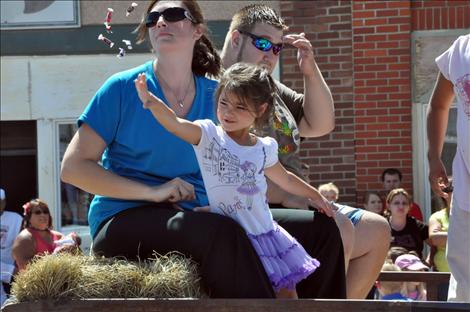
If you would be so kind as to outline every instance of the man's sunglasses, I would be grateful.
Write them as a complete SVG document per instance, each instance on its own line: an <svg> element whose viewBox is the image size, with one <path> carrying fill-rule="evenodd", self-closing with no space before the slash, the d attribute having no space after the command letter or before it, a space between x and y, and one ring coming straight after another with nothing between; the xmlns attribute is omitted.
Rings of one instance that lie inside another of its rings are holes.
<svg viewBox="0 0 470 312"><path fill-rule="evenodd" d="M45 214L45 215L49 215L49 211L47 210L38 209L38 210L33 211L32 213L36 215Z"/></svg>
<svg viewBox="0 0 470 312"><path fill-rule="evenodd" d="M274 55L278 55L281 51L283 48L283 44L281 43L275 44L273 43L269 40L265 38L257 36L251 33L245 31L239 30L238 30L240 33L248 36L252 38L252 44L258 49L264 52L270 51L272 49Z"/></svg>
<svg viewBox="0 0 470 312"><path fill-rule="evenodd" d="M149 13L146 18L145 24L148 29L155 26L161 16L163 16L164 20L168 22L177 22L185 19L186 18L192 22L192 23L196 23L194 19L186 9L179 7L174 7L165 9L161 12L154 11Z"/></svg>

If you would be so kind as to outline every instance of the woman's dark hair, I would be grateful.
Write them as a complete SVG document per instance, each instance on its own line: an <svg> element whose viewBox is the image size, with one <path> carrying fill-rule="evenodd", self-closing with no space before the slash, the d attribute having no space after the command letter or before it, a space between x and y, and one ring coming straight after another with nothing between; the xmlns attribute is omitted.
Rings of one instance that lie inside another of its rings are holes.
<svg viewBox="0 0 470 312"><path fill-rule="evenodd" d="M203 76L207 74L217 78L220 74L221 66L221 61L220 57L209 38L207 36L207 31L201 9L195 0L182 0L181 3L189 12L194 19L193 24L202 25L205 33L196 42L194 46L192 64L192 70L196 75ZM147 39L148 30L145 24L145 20L147 15L160 0L152 0L150 3L142 20L134 32L137 32L137 45L143 42Z"/></svg>
<svg viewBox="0 0 470 312"><path fill-rule="evenodd" d="M22 226L23 228L27 228L31 226L30 221L34 208L38 207L49 212L49 216L48 229L52 229L52 216L51 216L49 208L46 202L41 199L37 198L38 199L33 199L23 205L24 211L24 218Z"/></svg>
<svg viewBox="0 0 470 312"><path fill-rule="evenodd" d="M248 107L250 111L254 112L257 116L255 120L255 128L263 128L273 110L275 96L277 88L273 79L267 70L256 65L244 63L236 63L227 69L223 74L221 78L215 95L218 106L220 96L224 91L238 98L239 101ZM263 114L259 116L261 104L267 103L267 107Z"/></svg>

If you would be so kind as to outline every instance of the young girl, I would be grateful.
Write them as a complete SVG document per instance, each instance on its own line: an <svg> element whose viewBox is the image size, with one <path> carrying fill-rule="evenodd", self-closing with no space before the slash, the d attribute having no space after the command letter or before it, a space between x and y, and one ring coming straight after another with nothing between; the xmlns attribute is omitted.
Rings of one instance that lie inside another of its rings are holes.
<svg viewBox="0 0 470 312"><path fill-rule="evenodd" d="M278 147L276 141L270 137L260 138L250 133L251 127L264 121L272 109L275 90L275 84L268 72L257 66L239 63L232 66L224 74L216 91L217 115L220 125L215 125L211 120L197 120L193 122L177 117L174 112L159 99L148 92L145 74L140 74L135 81L138 94L145 108L149 109L160 124L172 133L193 145L200 166L210 205L196 210L208 211L225 215L234 219L243 226L260 258L278 298L297 298L295 285L314 271L320 265L317 260L309 256L301 245L289 234L274 222L267 202L266 193L267 186L265 175L289 192L310 198L313 204L326 214L332 216L331 208L327 200L320 195L318 191L293 174L285 170L278 160L277 153Z"/></svg>
<svg viewBox="0 0 470 312"><path fill-rule="evenodd" d="M424 264L414 251L410 252L397 257L395 261L395 265L399 267L403 271L429 271L429 267ZM406 297L415 300L426 301L427 294L426 287L425 283L421 282L410 281L405 283L405 289L404 289Z"/></svg>

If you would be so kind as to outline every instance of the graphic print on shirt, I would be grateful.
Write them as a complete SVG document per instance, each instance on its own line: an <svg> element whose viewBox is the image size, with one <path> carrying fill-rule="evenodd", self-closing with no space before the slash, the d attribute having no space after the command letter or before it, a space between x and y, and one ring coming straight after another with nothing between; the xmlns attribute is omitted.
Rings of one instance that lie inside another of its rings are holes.
<svg viewBox="0 0 470 312"><path fill-rule="evenodd" d="M392 238L392 244L403 247L409 250L416 250L417 246L415 240L411 234L404 234L406 235L394 236Z"/></svg>
<svg viewBox="0 0 470 312"><path fill-rule="evenodd" d="M277 134L278 148L279 155L294 153L300 144L300 138L298 129L294 123L289 121L285 114L282 110L281 107L275 106L275 110L272 119L272 124Z"/></svg>
<svg viewBox="0 0 470 312"><path fill-rule="evenodd" d="M470 74L465 74L465 75L456 80L456 84L455 84L458 94L462 101L463 105L463 110L466 116L470 119Z"/></svg>
<svg viewBox="0 0 470 312"><path fill-rule="evenodd" d="M202 159L201 169L212 174L213 176L217 176L221 187L226 186L235 186L240 185L236 189L239 196L234 196L232 200L228 199L224 202L217 203L217 207L226 215L230 215L236 213L240 210L252 210L253 196L261 192L256 184L257 165L252 162L246 161L241 164L238 156L231 153L227 149L222 147L216 139L213 138L208 148L205 149ZM241 197L246 197L243 203Z"/></svg>
<svg viewBox="0 0 470 312"><path fill-rule="evenodd" d="M244 173L242 177L242 183L237 189L238 192L246 195L246 205L248 210L252 209L253 196L259 192L259 189L256 184L256 180L255 175L257 171L257 168L255 164L251 162L245 161L240 167Z"/></svg>

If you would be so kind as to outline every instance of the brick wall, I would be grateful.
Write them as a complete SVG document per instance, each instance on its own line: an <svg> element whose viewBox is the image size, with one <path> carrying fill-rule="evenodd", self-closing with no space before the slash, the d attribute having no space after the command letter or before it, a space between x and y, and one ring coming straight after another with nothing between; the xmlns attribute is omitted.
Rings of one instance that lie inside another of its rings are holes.
<svg viewBox="0 0 470 312"><path fill-rule="evenodd" d="M308 171L309 178L312 185L334 181L340 188L342 202L355 202L355 185L354 132L352 71L351 18L351 6L350 1L281 1L281 13L290 27L290 32L304 32L313 45L316 60L333 94L336 110L336 127L334 132L321 138L303 140L301 156L310 167ZM303 91L303 81L302 76L299 72L296 57L296 49L288 48L282 53L282 79L289 86L299 91Z"/></svg>
<svg viewBox="0 0 470 312"><path fill-rule="evenodd" d="M385 167L396 167L402 170L404 177L403 185L410 193L413 189L412 178L411 57L411 32L417 30L470 28L470 1L343 1L332 1L281 1L281 12L292 32L304 32L313 44L317 62L333 94L336 110L336 128L332 133L320 138L305 140L302 144L301 157L310 165L309 176L312 185L333 181L340 187L341 202L361 205L363 193L367 190L381 190L380 174ZM299 91L303 91L303 81L298 69L295 50L288 47L282 55L282 80L289 86Z"/></svg>
<svg viewBox="0 0 470 312"><path fill-rule="evenodd" d="M354 97L355 119L357 191L360 197L365 190L380 190L382 186L379 176L384 168L393 167L399 168L403 174L403 187L412 191L412 183L411 92L410 87L411 53L410 48L411 10L409 1L354 1L352 5L353 61Z"/></svg>
<svg viewBox="0 0 470 312"><path fill-rule="evenodd" d="M430 30L445 29L470 28L470 2L467 0L449 0L431 1L411 1L412 17L412 30Z"/></svg>

